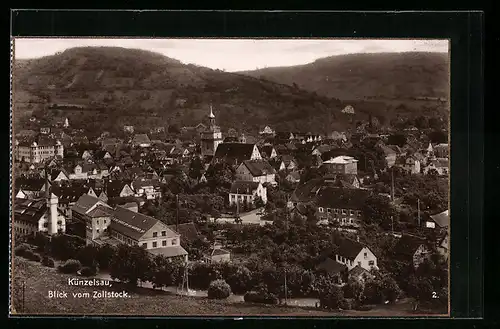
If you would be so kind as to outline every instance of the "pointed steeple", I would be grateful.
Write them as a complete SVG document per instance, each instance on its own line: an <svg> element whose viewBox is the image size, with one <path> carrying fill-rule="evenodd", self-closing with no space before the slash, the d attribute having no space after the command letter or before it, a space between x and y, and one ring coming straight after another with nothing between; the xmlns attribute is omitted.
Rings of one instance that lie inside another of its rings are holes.
<svg viewBox="0 0 500 329"><path fill-rule="evenodd" d="M213 109L211 104L210 107L210 111L209 118L211 119L215 119L215 115L213 113Z"/></svg>

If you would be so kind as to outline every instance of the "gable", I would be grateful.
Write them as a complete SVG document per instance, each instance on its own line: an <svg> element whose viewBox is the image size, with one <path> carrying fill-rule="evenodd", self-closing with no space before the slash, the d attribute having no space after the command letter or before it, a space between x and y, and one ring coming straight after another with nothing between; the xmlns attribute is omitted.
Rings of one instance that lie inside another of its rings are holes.
<svg viewBox="0 0 500 329"><path fill-rule="evenodd" d="M167 238L180 237L180 235L172 230L164 223L159 220L157 220L157 222L148 230L144 233L140 239L161 238ZM162 236L161 233L162 231L166 231L166 236ZM157 236L153 238L153 232L157 232Z"/></svg>

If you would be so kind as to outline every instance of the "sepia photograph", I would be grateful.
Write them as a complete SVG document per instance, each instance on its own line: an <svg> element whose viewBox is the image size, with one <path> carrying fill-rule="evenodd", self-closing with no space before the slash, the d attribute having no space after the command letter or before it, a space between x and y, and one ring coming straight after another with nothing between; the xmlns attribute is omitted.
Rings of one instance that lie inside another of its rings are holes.
<svg viewBox="0 0 500 329"><path fill-rule="evenodd" d="M292 39L30 38L12 38L11 72L12 160L10 314L18 316L75 315L180 316L387 317L449 316L450 216L449 212L450 52L448 39Z"/></svg>

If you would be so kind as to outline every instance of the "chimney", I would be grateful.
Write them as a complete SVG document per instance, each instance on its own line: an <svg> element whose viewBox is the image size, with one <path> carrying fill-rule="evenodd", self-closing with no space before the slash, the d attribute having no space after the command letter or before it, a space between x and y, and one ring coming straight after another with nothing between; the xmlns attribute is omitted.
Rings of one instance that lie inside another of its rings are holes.
<svg viewBox="0 0 500 329"><path fill-rule="evenodd" d="M357 235L356 240L359 244L359 236L358 237Z"/></svg>

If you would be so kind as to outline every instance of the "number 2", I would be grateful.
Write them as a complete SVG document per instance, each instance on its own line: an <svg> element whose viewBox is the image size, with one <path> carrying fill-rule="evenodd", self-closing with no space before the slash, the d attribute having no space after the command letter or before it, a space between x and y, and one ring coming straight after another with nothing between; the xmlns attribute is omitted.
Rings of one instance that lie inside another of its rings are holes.
<svg viewBox="0 0 500 329"><path fill-rule="evenodd" d="M436 292L434 290L432 293L432 298L435 299L439 298Z"/></svg>

